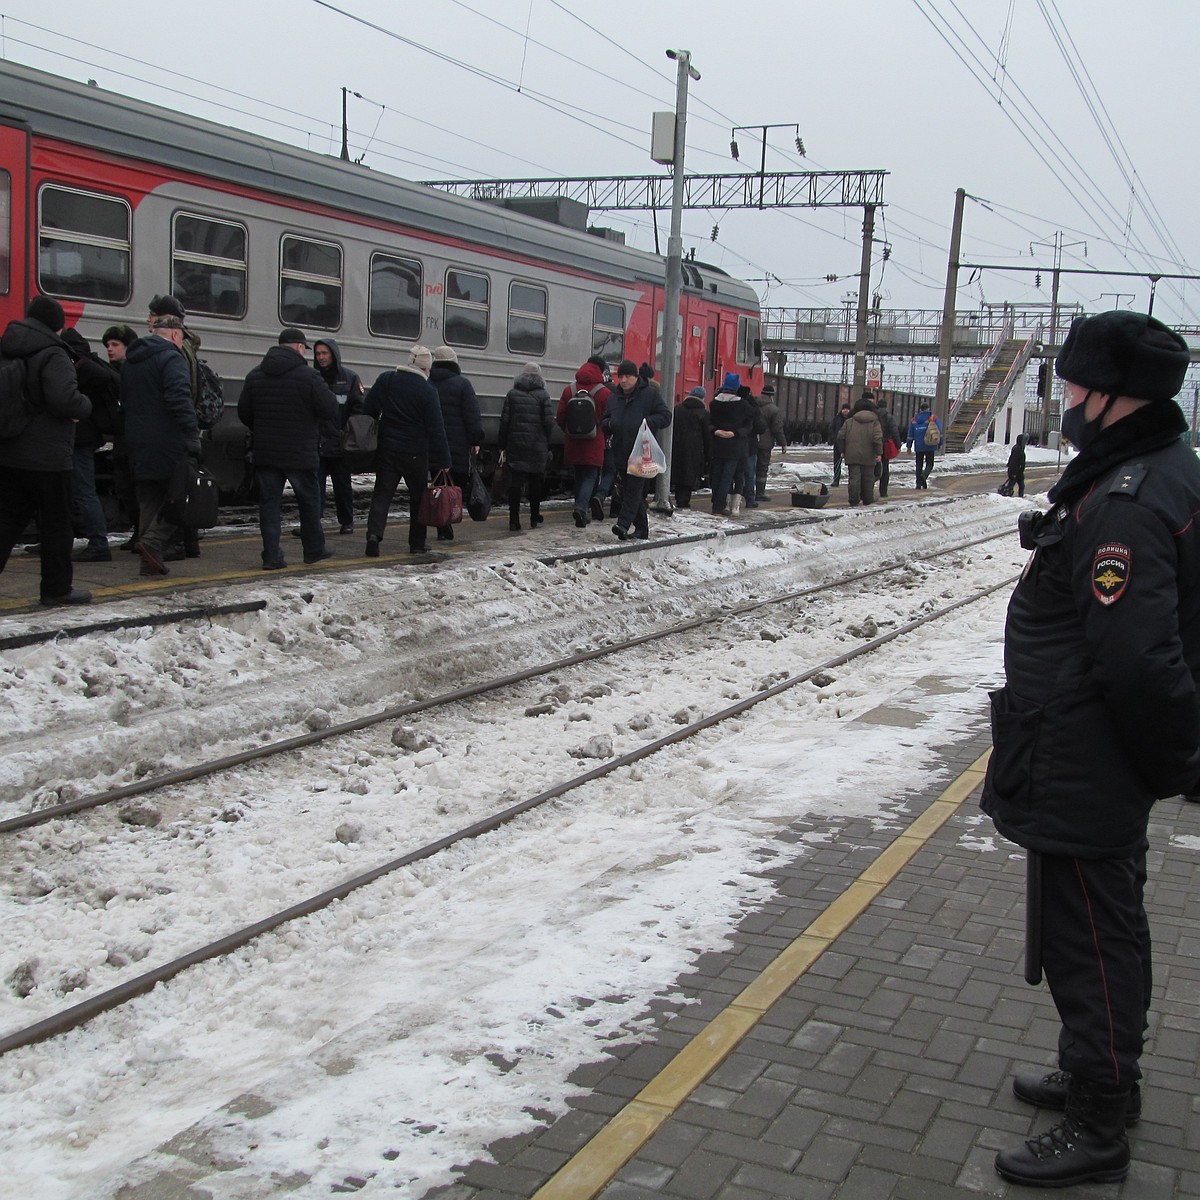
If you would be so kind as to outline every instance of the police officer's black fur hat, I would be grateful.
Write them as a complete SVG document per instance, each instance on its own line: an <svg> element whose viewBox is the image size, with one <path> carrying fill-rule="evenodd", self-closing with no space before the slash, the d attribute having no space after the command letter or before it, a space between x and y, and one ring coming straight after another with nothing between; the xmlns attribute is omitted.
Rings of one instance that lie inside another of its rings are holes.
<svg viewBox="0 0 1200 1200"><path fill-rule="evenodd" d="M1113 310L1090 317L1079 317L1074 320L1055 362L1055 373L1065 380L1099 393L1154 401L1171 399L1180 391L1190 360L1189 348L1183 338L1157 319L1147 315L1126 311Z"/></svg>

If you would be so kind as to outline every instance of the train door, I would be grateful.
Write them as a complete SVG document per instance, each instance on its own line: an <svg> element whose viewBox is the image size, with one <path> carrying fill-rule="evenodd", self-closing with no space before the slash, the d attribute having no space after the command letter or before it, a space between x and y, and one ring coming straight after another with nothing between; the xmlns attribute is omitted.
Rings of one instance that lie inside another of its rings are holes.
<svg viewBox="0 0 1200 1200"><path fill-rule="evenodd" d="M714 378L714 387L720 387L726 374L730 372L741 373L737 364L738 328L738 314L723 311L718 314L718 345L714 361L717 369Z"/></svg>
<svg viewBox="0 0 1200 1200"><path fill-rule="evenodd" d="M0 122L0 328L9 321L23 317L26 305L26 280L28 276L29 241L27 236L29 197L29 133L25 128Z"/></svg>

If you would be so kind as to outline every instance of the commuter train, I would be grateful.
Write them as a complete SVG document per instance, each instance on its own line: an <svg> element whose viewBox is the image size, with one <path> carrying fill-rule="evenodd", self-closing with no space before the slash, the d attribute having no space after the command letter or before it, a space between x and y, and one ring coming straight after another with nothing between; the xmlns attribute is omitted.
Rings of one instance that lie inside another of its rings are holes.
<svg viewBox="0 0 1200 1200"><path fill-rule="evenodd" d="M345 362L369 385L380 372L405 361L412 343L452 345L481 399L486 437L494 443L503 398L525 361L537 360L555 398L587 356L598 352L612 365L625 358L660 368L665 260L596 235L380 174L364 166L251 135L8 62L0 62L0 313L6 321L21 316L32 294L53 296L96 350L102 329L116 322L144 331L149 299L170 291L184 303L203 355L225 380L226 409L206 461L226 487L241 476L247 435L234 414L241 382L286 325L336 337ZM759 304L753 288L712 266L684 264L679 395L699 384L712 393L726 371L736 371L757 391L762 382Z"/></svg>

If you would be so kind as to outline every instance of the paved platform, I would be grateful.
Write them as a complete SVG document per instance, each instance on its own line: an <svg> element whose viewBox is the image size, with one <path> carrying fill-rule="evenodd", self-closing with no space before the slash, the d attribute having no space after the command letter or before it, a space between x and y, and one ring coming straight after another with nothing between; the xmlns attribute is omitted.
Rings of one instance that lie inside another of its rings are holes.
<svg viewBox="0 0 1200 1200"><path fill-rule="evenodd" d="M542 1130L490 1146L495 1162L467 1166L460 1182L429 1194L443 1200L497 1200L518 1197L624 1200L762 1200L791 1196L809 1200L947 1200L951 1197L1033 1195L993 1173L994 1152L1052 1124L1053 1117L1017 1102L1009 1087L1020 1066L1054 1066L1058 1022L1047 989L1024 983L1024 859L1018 849L1000 840L976 806L987 737L984 729L947 758L959 782L911 799L887 821L798 821L783 836L799 845L807 833L829 838L802 846L791 865L771 868L778 895L742 922L729 952L705 954L679 986L696 1004L657 1012L658 1036L577 1072L573 1081L586 1089L567 1114ZM1155 942L1156 980L1145 1071L1145 1114L1130 1136L1135 1165L1123 1184L1077 1186L1070 1196L1149 1200L1200 1197L1200 807L1175 799L1158 804L1153 822L1147 902Z"/></svg>

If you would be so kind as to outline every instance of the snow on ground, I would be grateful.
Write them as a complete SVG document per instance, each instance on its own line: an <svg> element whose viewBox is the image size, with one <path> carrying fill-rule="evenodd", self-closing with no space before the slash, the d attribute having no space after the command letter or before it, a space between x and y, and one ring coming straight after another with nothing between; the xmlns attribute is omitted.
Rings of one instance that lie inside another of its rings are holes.
<svg viewBox="0 0 1200 1200"><path fill-rule="evenodd" d="M741 916L769 897L772 857L797 850L772 839L790 821L811 814L834 839L851 816L899 828L905 796L926 785L939 749L968 736L986 720L986 690L1000 679L1005 591L881 649L825 687L800 686L646 762L592 783L482 840L397 872L334 906L184 975L74 1033L0 1058L0 1150L11 1195L102 1200L166 1170L228 1200L284 1194L315 1198L348 1177L367 1181L358 1195L418 1197L500 1139L565 1110L573 1069L651 1031L653 1008L684 1002L674 983L701 952L721 947ZM0 661L0 816L19 811L34 782L42 801L96 788L144 774L454 686L727 602L809 585L908 545L910 553L963 540L962 529L1013 527L1021 501L984 498L833 514L820 523L588 564L538 565L533 555L612 540L595 528L500 543L438 567L408 572L346 572L248 589L269 599L269 612L176 630L125 632L9 652ZM440 819L448 829L581 770L573 754L594 734L611 735L617 752L792 674L863 638L850 625L895 620L901 604L933 610L986 581L1015 575L1023 558L1014 536L960 555L958 564L866 580L838 603L744 627L743 643L725 646L728 628L709 632L714 657L694 669L668 641L585 685L565 674L518 694L494 729L463 705L419 749L380 739L298 755L183 790L154 829L120 822L111 814L55 823L0 846L0 1032L12 1031L161 958L160 944L188 950L243 922L247 906L306 895L393 857L407 832L417 845ZM773 481L820 477L826 463L776 465ZM712 530L705 514L678 514L671 532ZM970 840L983 853L1000 849L984 822ZM910 713L911 721L870 720L880 706ZM969 456L1002 470L1006 447ZM901 459L893 487L911 480L911 459ZM525 713L545 693L552 697L544 716ZM500 773L515 757L519 778Z"/></svg>

